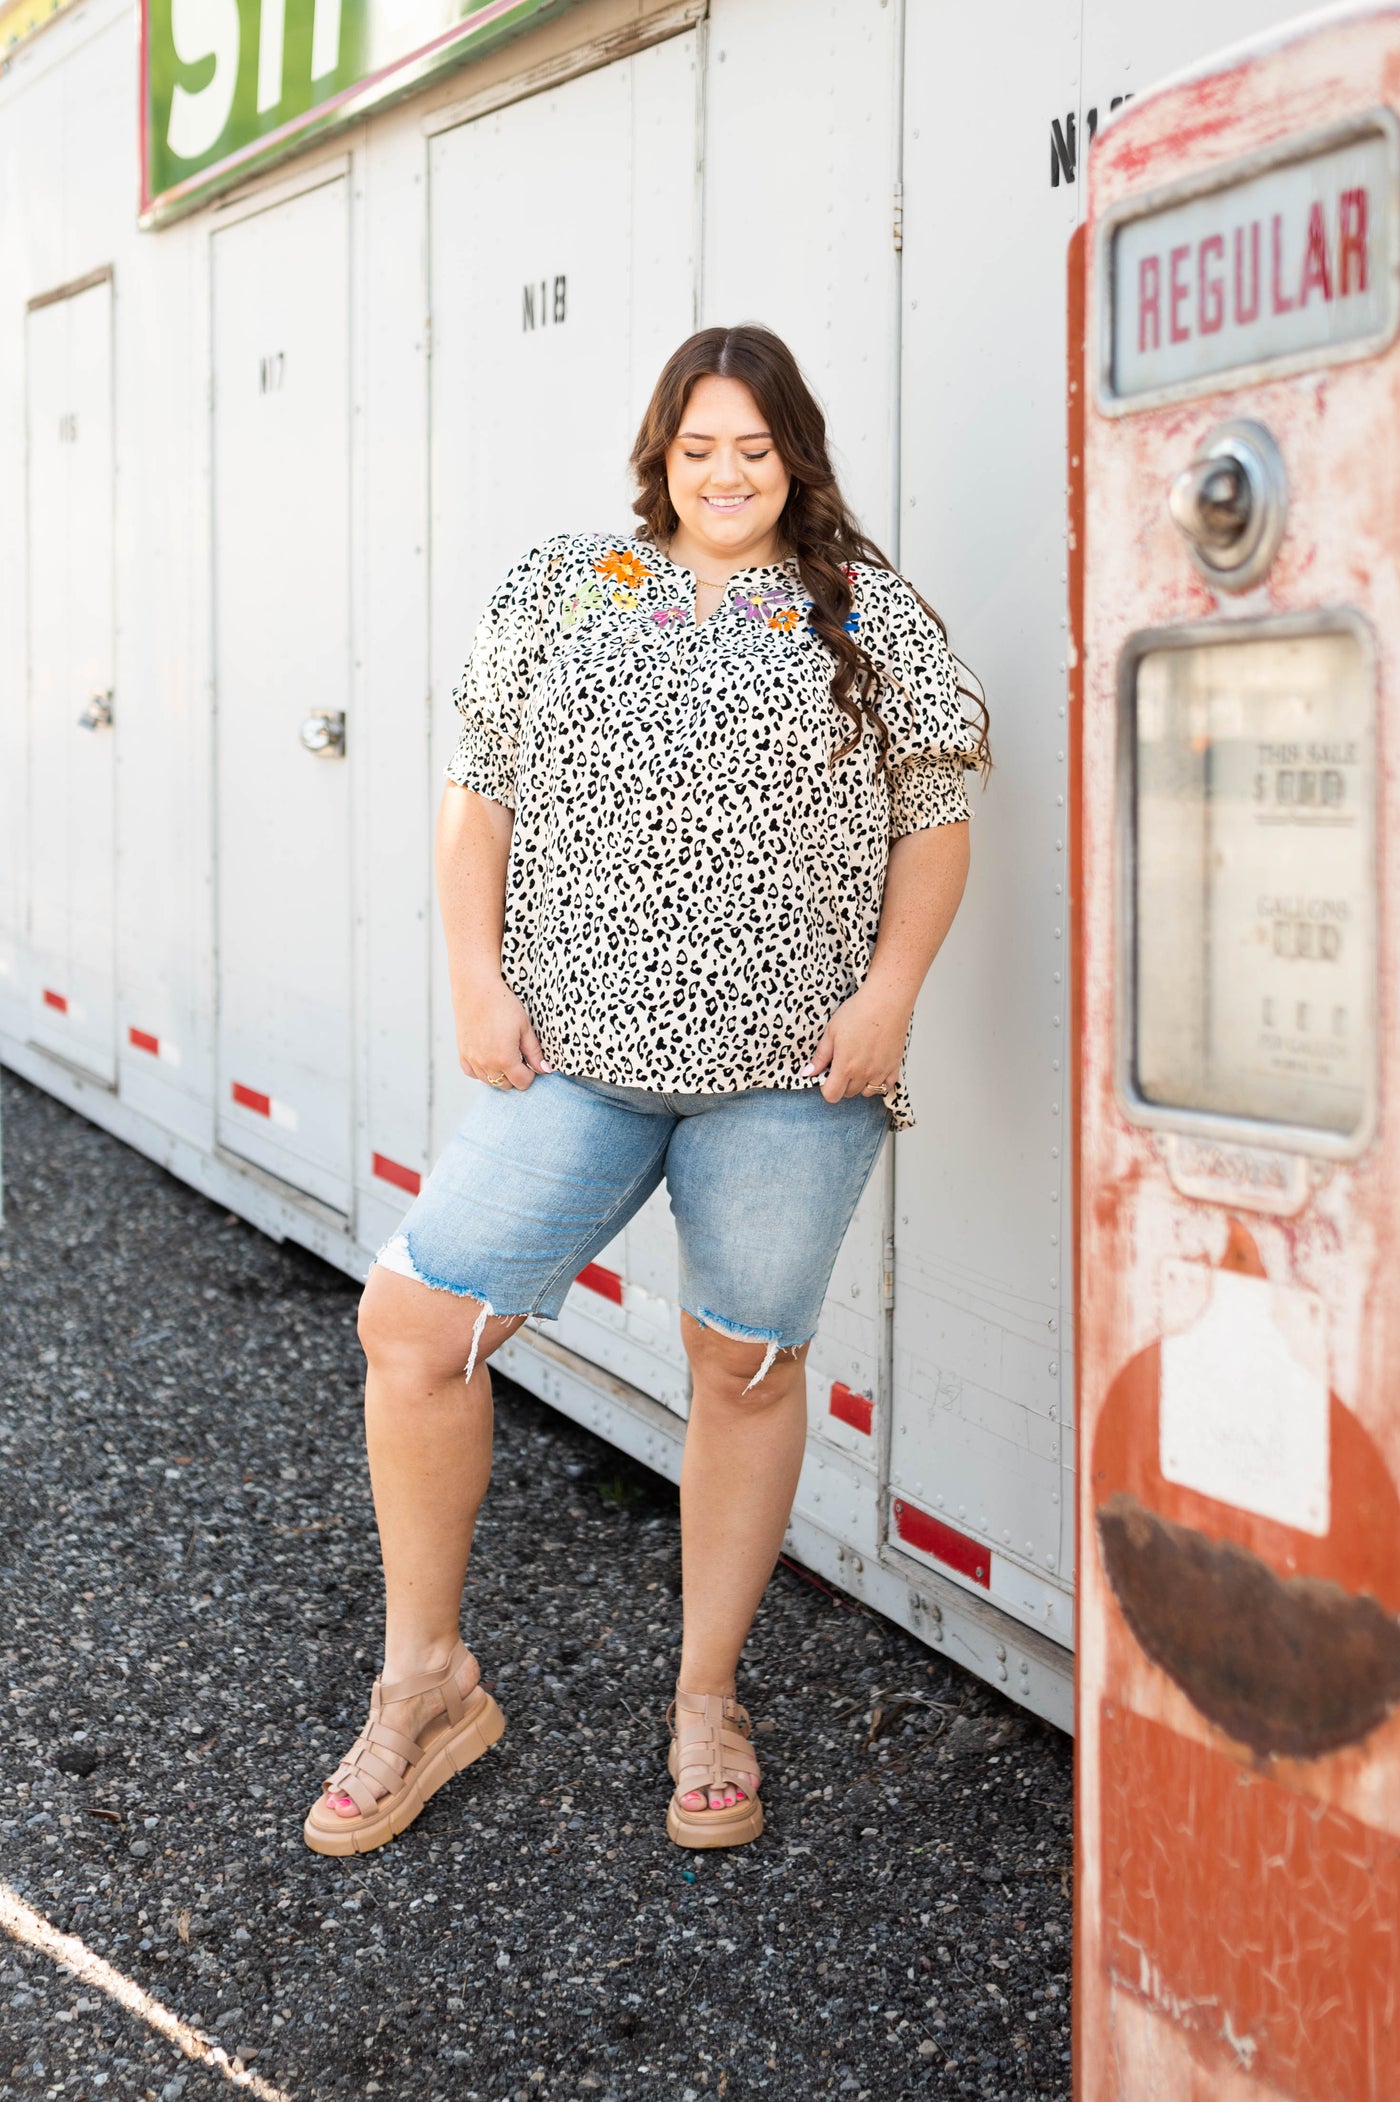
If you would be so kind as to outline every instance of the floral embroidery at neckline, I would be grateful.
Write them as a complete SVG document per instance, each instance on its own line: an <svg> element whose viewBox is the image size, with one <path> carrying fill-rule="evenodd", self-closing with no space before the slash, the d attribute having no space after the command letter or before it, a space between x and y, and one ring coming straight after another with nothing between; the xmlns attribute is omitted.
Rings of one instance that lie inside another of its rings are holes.
<svg viewBox="0 0 1400 2102"><path fill-rule="evenodd" d="M562 617L565 628L576 626L586 613L601 608L608 599L623 611L636 611L649 582L663 582L633 546L613 546L591 561L591 568L604 583L586 582L566 599ZM760 623L776 633L793 633L801 622L801 608L792 602L790 562L754 566L732 573L725 586L725 600L741 618ZM694 622L693 600L662 604L650 610L649 619L660 628ZM679 574L698 577L698 573L646 543L646 550ZM780 586L761 584L766 577L782 577ZM740 579L751 580L743 592L733 589Z"/></svg>

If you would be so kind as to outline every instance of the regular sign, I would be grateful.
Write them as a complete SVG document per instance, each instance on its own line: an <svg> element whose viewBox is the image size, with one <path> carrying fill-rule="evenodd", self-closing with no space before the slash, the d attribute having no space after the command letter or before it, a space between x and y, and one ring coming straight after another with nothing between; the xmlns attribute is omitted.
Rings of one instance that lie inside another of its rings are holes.
<svg viewBox="0 0 1400 2102"><path fill-rule="evenodd" d="M160 225L317 135L359 118L370 109L572 4L570 0L299 0L141 0L142 106L140 217L144 226Z"/></svg>
<svg viewBox="0 0 1400 2102"><path fill-rule="evenodd" d="M1219 181L1123 218L1110 232L1111 341L1108 347L1105 394L1125 405L1218 383L1227 375L1286 361L1311 365L1327 353L1358 354L1381 346L1395 330L1397 261L1396 146L1393 124L1381 121L1322 151L1302 152L1256 173Z"/></svg>

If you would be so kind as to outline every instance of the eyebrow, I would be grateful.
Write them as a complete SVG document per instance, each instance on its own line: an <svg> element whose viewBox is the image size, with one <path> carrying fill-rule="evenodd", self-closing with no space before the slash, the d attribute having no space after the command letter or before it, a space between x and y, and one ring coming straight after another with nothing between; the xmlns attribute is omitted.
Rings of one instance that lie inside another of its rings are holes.
<svg viewBox="0 0 1400 2102"><path fill-rule="evenodd" d="M771 439L771 433L766 430L742 435L735 442L742 443L752 442L758 439ZM683 438L697 439L706 442L714 442L713 434L705 434L693 431L682 431L677 435Z"/></svg>

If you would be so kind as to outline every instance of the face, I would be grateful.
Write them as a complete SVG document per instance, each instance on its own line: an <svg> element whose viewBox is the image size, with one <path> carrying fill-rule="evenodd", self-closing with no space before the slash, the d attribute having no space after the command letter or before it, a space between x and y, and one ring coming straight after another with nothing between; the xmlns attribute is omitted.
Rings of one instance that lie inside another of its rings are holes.
<svg viewBox="0 0 1400 2102"><path fill-rule="evenodd" d="M787 499L791 478L774 445L752 393L738 380L705 376L694 385L681 420L681 427L666 453L668 490L680 523L671 548L684 562L689 554L738 566L753 566L773 559L778 550L777 525Z"/></svg>

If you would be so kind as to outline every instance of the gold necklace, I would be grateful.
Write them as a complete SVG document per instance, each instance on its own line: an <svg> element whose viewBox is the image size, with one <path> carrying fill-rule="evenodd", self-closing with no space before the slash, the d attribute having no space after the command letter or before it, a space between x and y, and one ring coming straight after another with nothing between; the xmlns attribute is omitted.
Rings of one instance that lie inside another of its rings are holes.
<svg viewBox="0 0 1400 2102"><path fill-rule="evenodd" d="M691 572L699 583L713 589L724 591L728 589L729 578L722 582L701 577L698 572Z"/></svg>

